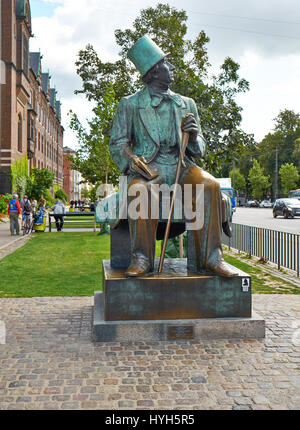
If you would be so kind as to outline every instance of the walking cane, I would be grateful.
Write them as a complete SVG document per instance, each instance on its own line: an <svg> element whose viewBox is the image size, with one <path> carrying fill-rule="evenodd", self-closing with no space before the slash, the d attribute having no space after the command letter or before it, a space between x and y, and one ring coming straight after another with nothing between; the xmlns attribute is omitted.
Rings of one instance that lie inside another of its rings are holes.
<svg viewBox="0 0 300 430"><path fill-rule="evenodd" d="M175 180L173 194L166 228L162 248L158 269L158 275L162 272L164 261L167 243L169 237L172 217L173 216L174 208L177 192L179 180L181 172L181 167L183 166L185 167L184 161L184 157L189 137L189 132L182 132L182 139L179 157L178 158ZM195 116L191 113L187 113L182 119L181 125L182 127L185 119L190 116Z"/></svg>

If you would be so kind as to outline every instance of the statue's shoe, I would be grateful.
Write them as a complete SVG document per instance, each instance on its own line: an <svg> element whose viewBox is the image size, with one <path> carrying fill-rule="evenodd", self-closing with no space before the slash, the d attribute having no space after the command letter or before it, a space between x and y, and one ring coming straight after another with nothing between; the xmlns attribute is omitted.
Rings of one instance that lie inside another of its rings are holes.
<svg viewBox="0 0 300 430"><path fill-rule="evenodd" d="M226 263L223 259L221 260L219 260L215 263L211 264L207 264L206 268L215 273L221 276L230 277L234 277L239 275L239 273L232 270Z"/></svg>
<svg viewBox="0 0 300 430"><path fill-rule="evenodd" d="M227 221L223 223L222 222L222 227L223 231L228 237L232 237L232 230L230 225L228 221Z"/></svg>
<svg viewBox="0 0 300 430"><path fill-rule="evenodd" d="M141 276L148 273L151 269L150 264L147 260L141 259L133 259L131 263L127 270L125 272L125 276L128 277L136 277Z"/></svg>

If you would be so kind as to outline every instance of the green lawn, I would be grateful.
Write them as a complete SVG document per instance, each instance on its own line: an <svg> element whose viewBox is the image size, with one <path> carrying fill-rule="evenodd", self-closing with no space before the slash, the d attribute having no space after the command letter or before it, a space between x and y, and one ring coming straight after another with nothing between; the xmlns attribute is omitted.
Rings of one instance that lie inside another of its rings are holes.
<svg viewBox="0 0 300 430"><path fill-rule="evenodd" d="M96 236L91 232L75 233L53 232L51 233L41 233L36 235L22 247L0 261L0 297L22 297L45 296L82 296L93 295L95 290L100 290L102 285L102 279L101 260L109 257L110 242L109 235Z"/></svg>
<svg viewBox="0 0 300 430"><path fill-rule="evenodd" d="M251 275L252 287L252 293L275 294L300 294L300 288L278 277L268 274L264 272L260 269L259 264L253 264L251 265L239 259L226 254L224 251L224 258L228 263L233 265L245 272Z"/></svg>
<svg viewBox="0 0 300 430"><path fill-rule="evenodd" d="M0 260L0 297L23 297L46 296L88 296L93 295L95 290L102 290L102 259L109 259L110 249L110 240L109 235L96 236L91 232L77 232L63 233L51 232L53 233L42 233L34 235L25 245L6 257ZM252 279L252 293L277 293L299 294L299 288L289 283L261 271L259 267L245 262L225 254L225 259L245 272L250 274ZM160 243L157 241L156 256L160 255Z"/></svg>
<svg viewBox="0 0 300 430"><path fill-rule="evenodd" d="M83 223L77 222L74 222L70 223L64 223L63 228L63 229L70 228L92 228L94 227L94 223L92 222L87 222ZM56 225L55 223L51 223L51 227L52 231L56 231ZM97 228L99 231L99 224L97 224ZM48 227L47 230L48 232Z"/></svg>

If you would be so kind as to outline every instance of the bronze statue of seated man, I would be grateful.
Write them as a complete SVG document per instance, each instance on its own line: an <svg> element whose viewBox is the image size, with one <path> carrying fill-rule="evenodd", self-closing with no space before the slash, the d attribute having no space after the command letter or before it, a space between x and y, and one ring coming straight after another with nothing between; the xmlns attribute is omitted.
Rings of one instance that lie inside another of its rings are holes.
<svg viewBox="0 0 300 430"><path fill-rule="evenodd" d="M195 251L197 256L197 268L206 269L222 276L231 277L238 275L224 261L222 253L222 227L226 234L231 235L228 219L224 214L224 205L218 181L211 175L199 167L194 160L204 155L206 146L201 130L197 108L193 100L170 91L169 87L172 82L174 66L167 61L165 53L147 36L142 36L128 52L128 56L141 74L145 85L143 89L121 100L118 106L113 125L110 141L110 152L113 159L124 174L128 176L128 197L129 204L132 199L130 191L131 187L142 184L147 190L147 198L159 200L159 194L154 191L150 184L166 184L170 186L174 183L178 159L181 155L181 139L183 131L189 135L179 182L182 188L186 184L192 185L192 199L195 203L197 184L204 186L204 219L203 226L194 232ZM126 276L141 276L153 270L158 219L151 216L149 203L146 216L135 219L128 217L131 245L131 263L125 272ZM185 118L181 121L188 113L193 114Z"/></svg>

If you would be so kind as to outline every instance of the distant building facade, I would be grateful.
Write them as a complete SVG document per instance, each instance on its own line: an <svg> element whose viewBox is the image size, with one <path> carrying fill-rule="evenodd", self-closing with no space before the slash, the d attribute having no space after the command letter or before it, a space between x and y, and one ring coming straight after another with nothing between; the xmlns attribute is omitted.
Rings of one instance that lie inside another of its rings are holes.
<svg viewBox="0 0 300 430"><path fill-rule="evenodd" d="M1 9L1 59L5 65L5 83L0 86L0 189L1 193L12 191L10 183L10 167L13 162L27 154L28 158L28 175L33 167L40 168L47 168L54 173L55 182L63 187L63 128L61 124L61 103L56 98L56 90L51 88L49 72L43 74L41 61L42 56L39 52L29 53L29 41L32 36L30 5L29 0L1 0Z"/></svg>
<svg viewBox="0 0 300 430"><path fill-rule="evenodd" d="M67 157L71 155L75 155L76 152L72 149L67 146L63 148L63 165L64 171L63 188L69 197L69 200L77 200L81 199L81 182L82 178L80 172L76 171L71 168L72 162Z"/></svg>

